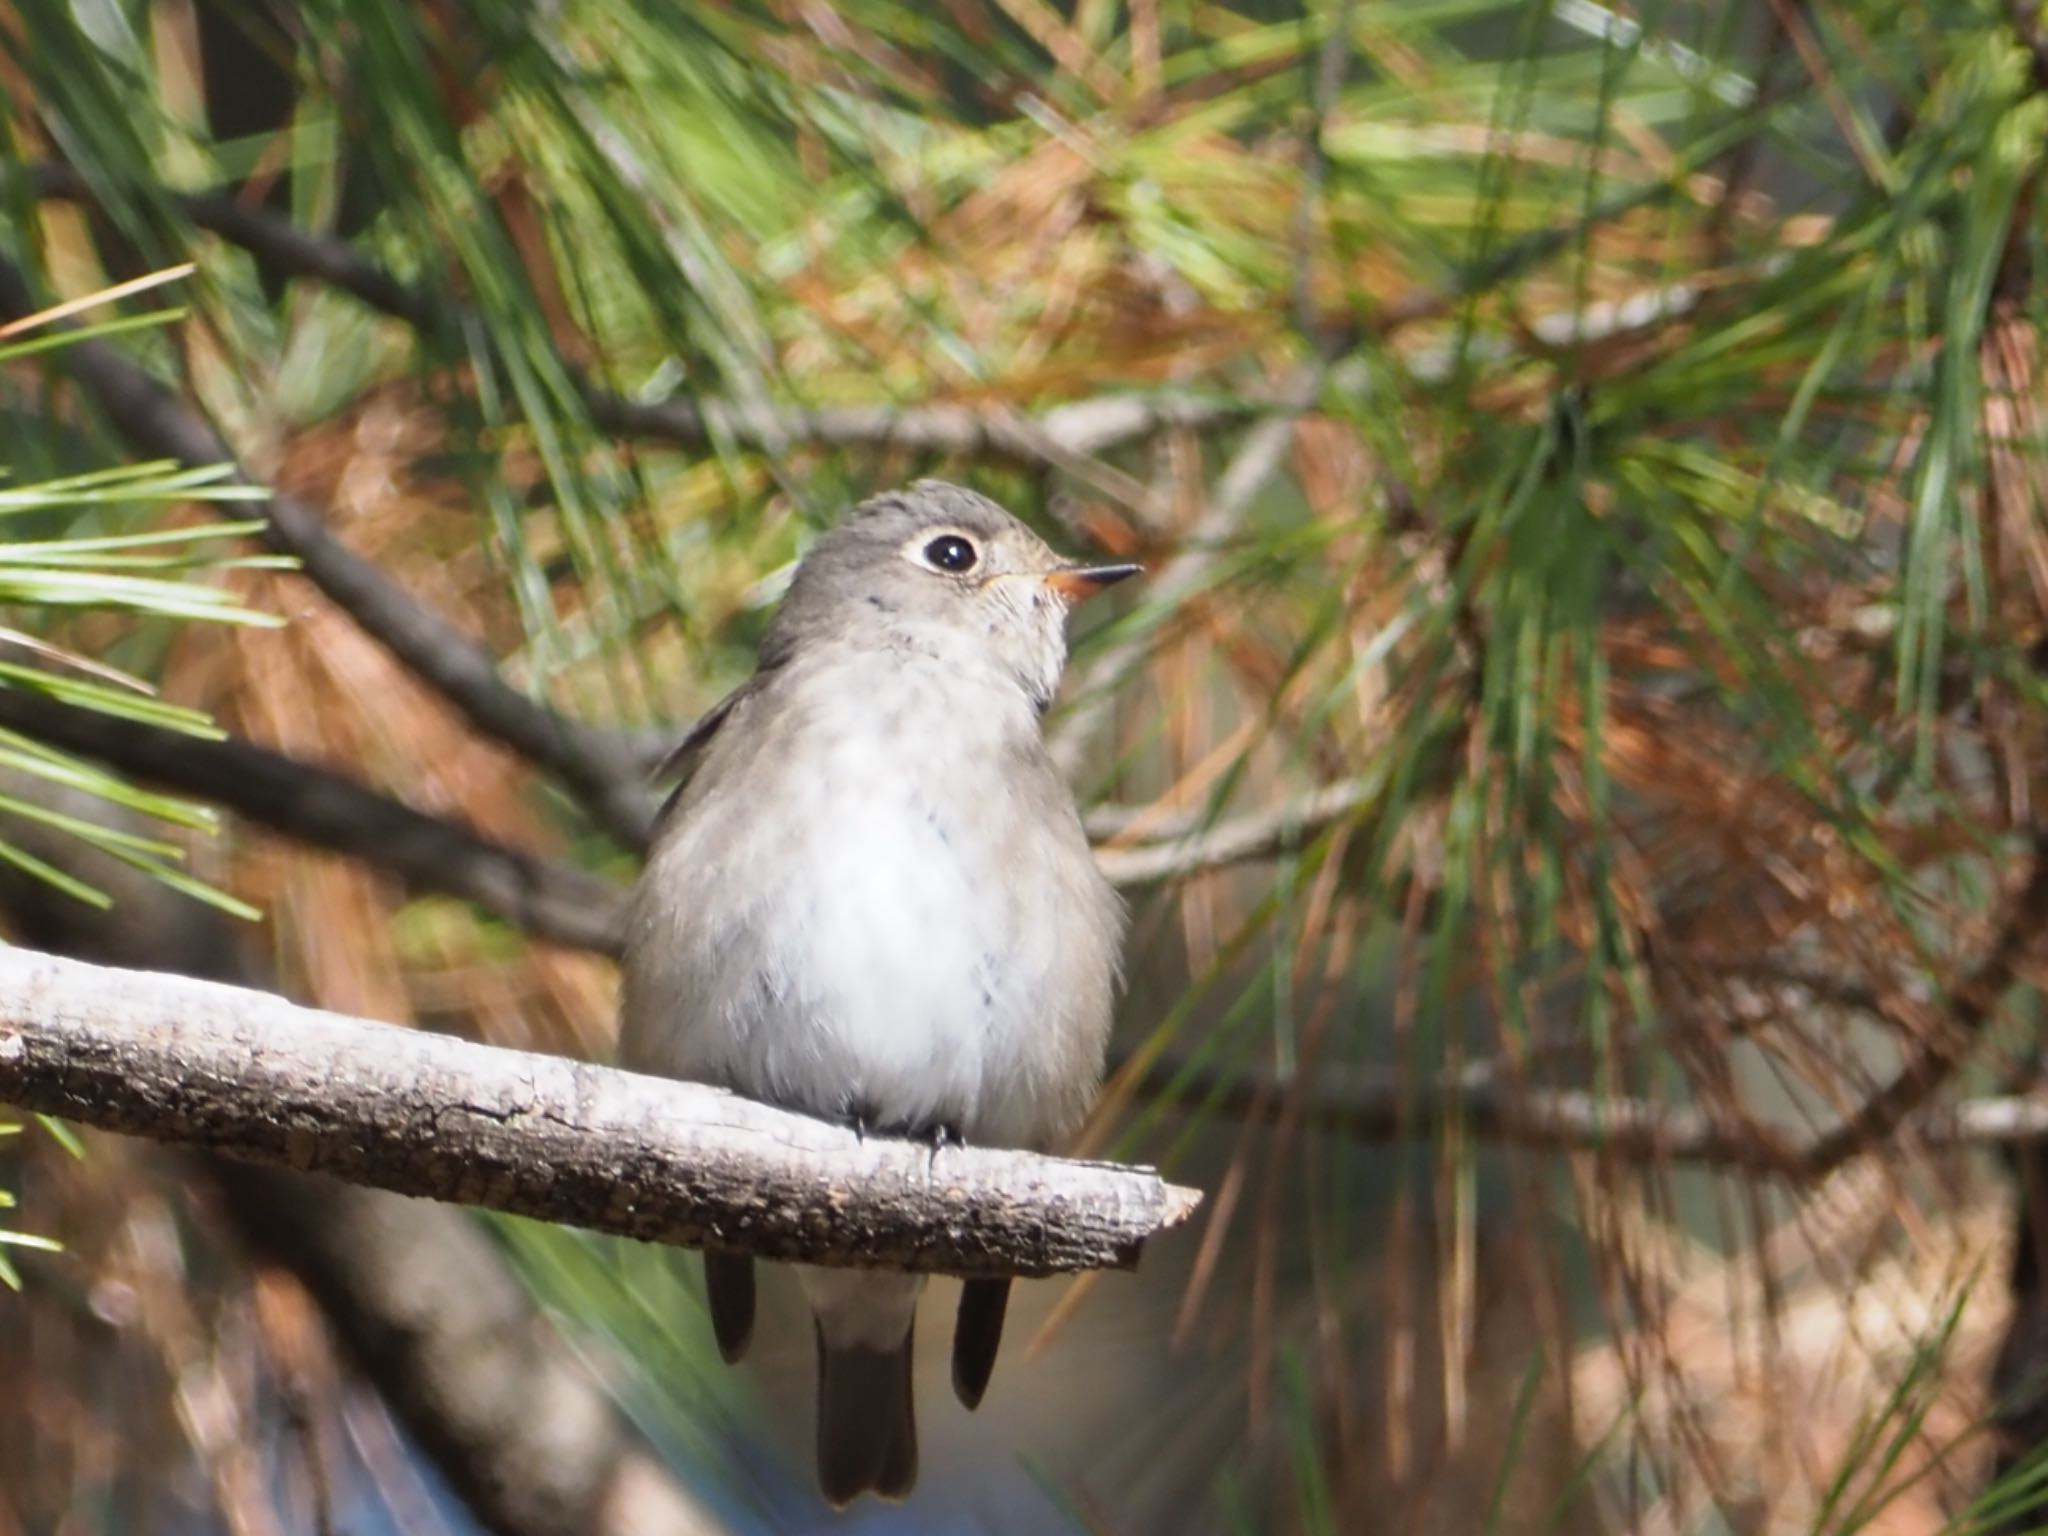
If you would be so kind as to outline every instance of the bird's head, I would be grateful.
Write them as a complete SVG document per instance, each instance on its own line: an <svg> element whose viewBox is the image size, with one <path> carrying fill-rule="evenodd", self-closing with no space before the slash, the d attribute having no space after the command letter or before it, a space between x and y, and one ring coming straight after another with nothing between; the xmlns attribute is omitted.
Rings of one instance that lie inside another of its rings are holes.
<svg viewBox="0 0 2048 1536"><path fill-rule="evenodd" d="M950 483L928 480L870 499L812 547L797 571L777 625L796 645L812 634L901 637L969 664L977 660L1014 679L1041 709L1051 703L1065 658L1064 622L1070 606L1139 571L1135 564L1085 564L1062 558L1032 531L992 500Z"/></svg>

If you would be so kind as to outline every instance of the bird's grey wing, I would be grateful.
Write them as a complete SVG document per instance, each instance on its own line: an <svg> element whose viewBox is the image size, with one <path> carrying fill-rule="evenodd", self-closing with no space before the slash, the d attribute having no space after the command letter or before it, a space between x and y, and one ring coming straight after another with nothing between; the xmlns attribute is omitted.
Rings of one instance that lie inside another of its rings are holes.
<svg viewBox="0 0 2048 1536"><path fill-rule="evenodd" d="M728 694L696 721L680 742L663 759L652 775L657 780L676 778L678 782L665 801L657 820L665 818L700 761L703 753L719 729L734 710L756 687L759 675Z"/></svg>
<svg viewBox="0 0 2048 1536"><path fill-rule="evenodd" d="M751 1341L755 1315L755 1289L752 1257L747 1255L706 1251L703 1255L706 1303L719 1353L729 1365L742 1359ZM760 674L729 694L703 715L661 764L656 777L677 776L678 781L655 820L657 829L667 820L687 786L709 743L741 702L759 685Z"/></svg>
<svg viewBox="0 0 2048 1536"><path fill-rule="evenodd" d="M761 689L767 680L787 661L792 647L780 630L772 630L761 645L755 674L698 718L680 742L662 760L651 777L658 780L674 777L678 782L664 802L656 819L657 828L669 815L716 734L742 703Z"/></svg>
<svg viewBox="0 0 2048 1536"><path fill-rule="evenodd" d="M707 1252L703 1255L707 1306L720 1354L730 1364L744 1356L751 1339L755 1313L755 1291L752 1258L746 1255ZM678 779L656 818L657 830L670 815L719 729L787 658L787 646L764 644L756 673L747 682L731 692L697 720L678 745L663 759L654 777Z"/></svg>

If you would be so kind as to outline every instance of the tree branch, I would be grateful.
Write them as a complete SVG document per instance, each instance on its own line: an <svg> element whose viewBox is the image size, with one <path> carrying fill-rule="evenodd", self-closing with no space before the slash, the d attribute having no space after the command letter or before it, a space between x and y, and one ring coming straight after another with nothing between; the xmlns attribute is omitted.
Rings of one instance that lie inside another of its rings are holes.
<svg viewBox="0 0 2048 1536"><path fill-rule="evenodd" d="M1299 848L1370 801L1378 790L1372 782L1358 778L1331 784L1267 807L1205 823L1198 813L1164 813L1155 822L1147 810L1124 807L1100 807L1083 818L1090 835L1105 841L1141 826L1153 832L1156 840L1127 845L1097 847L1097 863L1113 884L1126 887L1163 881L1281 854Z"/></svg>
<svg viewBox="0 0 2048 1536"><path fill-rule="evenodd" d="M455 896L496 914L526 932L559 944L616 955L622 941L622 893L586 871L495 842L464 823L427 814L369 788L345 775L236 738L212 740L64 704L18 689L0 687L0 724L65 750L90 756L130 776L219 804L243 819L304 843L355 857L399 876L412 889Z"/></svg>
<svg viewBox="0 0 2048 1536"><path fill-rule="evenodd" d="M933 403L917 406L865 405L811 408L676 398L644 404L596 389L585 382L582 389L594 423L614 435L662 439L694 447L724 439L773 454L801 446L905 450L928 455L989 458L1036 469L1056 468L1115 500L1149 509L1151 497L1134 479L1099 460L1096 454L1170 428L1210 429L1272 406L1268 402L1179 395L1114 394L1052 407L1037 416L1006 407Z"/></svg>
<svg viewBox="0 0 2048 1536"><path fill-rule="evenodd" d="M1054 467L1093 482L1101 471L1127 495L1124 477L1092 457L1169 428L1206 429L1273 408L1270 401L1191 395L1112 394L1053 407L1038 415L946 403L917 406L779 407L714 400L639 402L603 389L572 372L593 423L606 432L701 447L723 440L773 454L804 444L835 448L901 449L924 454L986 457L1032 467ZM166 200L191 222L283 271L313 278L421 331L443 330L452 320L447 302L426 290L406 284L343 241L313 234L276 215L218 194L166 194ZM69 167L44 163L28 169L25 179L38 198L90 201L90 187Z"/></svg>
<svg viewBox="0 0 2048 1536"><path fill-rule="evenodd" d="M709 1088L411 1031L294 1006L268 994L12 951L0 952L0 1101L96 1126L394 1190L644 1239L814 1264L896 1268L974 1276L1134 1267L1146 1237L1187 1217L1201 1198L1147 1170L990 1149L933 1148L920 1142L871 1137Z"/></svg>
<svg viewBox="0 0 2048 1536"><path fill-rule="evenodd" d="M23 690L0 688L0 725L98 760L131 776L207 800L247 821L306 844L351 856L400 877L410 888L464 899L541 939L615 957L622 942L624 891L584 870L496 842L461 822L417 810L346 775L240 739L212 740L63 704ZM1152 840L1095 849L1098 863L1113 884L1129 888L1273 856L1298 848L1371 799L1369 785L1359 780L1331 784L1275 805L1204 824L1200 814L1105 806L1086 818L1090 833L1100 842L1141 827L1157 835Z"/></svg>
<svg viewBox="0 0 2048 1536"><path fill-rule="evenodd" d="M374 563L355 553L328 529L318 511L293 496L278 494L252 506L266 524L265 543L298 559L306 576L419 677L446 697L476 729L508 745L561 780L608 830L630 846L643 846L656 808L624 739L560 716L507 685L486 650L416 601ZM124 437L139 450L197 467L234 461L229 448L199 414L106 344L87 341L67 345L55 359L84 383ZM0 316L25 315L37 307L19 268L0 260ZM238 517L253 504L234 503Z"/></svg>
<svg viewBox="0 0 2048 1536"><path fill-rule="evenodd" d="M1371 1144L1430 1138L1454 1123L1472 1139L1564 1152L1598 1152L1628 1161L1684 1163L1780 1176L1795 1184L1816 1184L1858 1153L1881 1150L1882 1141L1845 1142L1838 1127L1810 1133L1689 1105L1661 1103L1643 1098L1507 1082L1492 1062L1476 1063L1454 1079L1408 1083L1383 1075L1362 1083L1303 1085L1240 1071L1200 1069L1167 1060L1147 1068L1131 1088L1137 1096L1201 1106L1202 1112L1240 1119L1277 1120L1290 1095L1300 1095L1303 1127ZM2048 1093L1966 1099L1952 1105L1922 1108L1910 1121L1915 1141L1929 1147L2004 1145L2048 1140Z"/></svg>
<svg viewBox="0 0 2048 1536"><path fill-rule="evenodd" d="M243 819L312 846L349 855L397 875L411 888L465 899L539 938L616 957L621 943L624 891L578 868L493 841L460 822L421 812L339 773L239 739L211 740L67 705L25 691L0 688L0 725L99 760L123 772L220 805ZM1114 885L1130 888L1273 856L1298 848L1372 798L1367 781L1349 779L1269 806L1205 824L1200 813L1155 812L1149 808L1103 807L1087 816L1088 831L1100 842L1143 828L1151 840L1096 848L1097 862Z"/></svg>

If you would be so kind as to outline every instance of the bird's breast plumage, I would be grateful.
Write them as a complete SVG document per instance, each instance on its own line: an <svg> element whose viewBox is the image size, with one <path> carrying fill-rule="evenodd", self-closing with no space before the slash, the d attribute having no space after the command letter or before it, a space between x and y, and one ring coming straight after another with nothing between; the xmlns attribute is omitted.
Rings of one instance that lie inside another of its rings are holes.
<svg viewBox="0 0 2048 1536"><path fill-rule="evenodd" d="M718 731L666 822L636 900L625 987L622 1051L629 1066L716 1082L812 1113L856 1115L882 1129L929 1131L945 1126L982 1145L1049 1146L1070 1133L1085 1110L1100 1071L1115 981L1121 907L1096 868L1066 790L1043 747L1032 700L944 657L906 650L878 669L872 652L819 650L763 681Z"/></svg>

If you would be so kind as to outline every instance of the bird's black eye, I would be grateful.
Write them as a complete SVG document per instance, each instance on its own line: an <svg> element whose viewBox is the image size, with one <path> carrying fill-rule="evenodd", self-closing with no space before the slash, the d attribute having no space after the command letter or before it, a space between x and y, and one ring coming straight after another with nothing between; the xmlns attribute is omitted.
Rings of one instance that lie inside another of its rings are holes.
<svg viewBox="0 0 2048 1536"><path fill-rule="evenodd" d="M978 554L973 544L966 538L957 534L945 534L931 540L923 549L924 558L933 568L946 573L959 574L972 570L978 561Z"/></svg>

